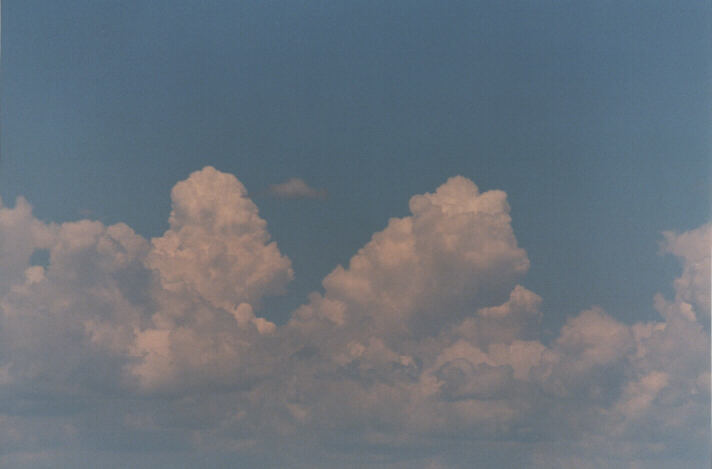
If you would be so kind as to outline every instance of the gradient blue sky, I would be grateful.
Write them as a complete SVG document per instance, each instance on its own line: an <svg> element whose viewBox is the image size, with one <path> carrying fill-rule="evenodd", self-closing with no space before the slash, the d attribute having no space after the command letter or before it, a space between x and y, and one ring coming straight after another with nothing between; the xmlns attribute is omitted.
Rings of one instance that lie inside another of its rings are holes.
<svg viewBox="0 0 712 469"><path fill-rule="evenodd" d="M281 325L337 264L346 265L351 256L392 218L406 216L411 195L431 192L451 176L463 175L484 190L501 189L507 193L517 242L528 254L532 267L520 283L542 297L544 334L554 335L569 316L596 304L624 323L657 318L651 299L657 291L673 297L672 279L681 273L679 262L658 252L663 230L688 231L709 221L712 132L712 69L711 10L709 1L220 1L6 0L2 2L2 55L0 192L4 205L13 205L16 196L26 196L40 220L59 222L88 218L108 224L125 222L145 238L158 237L167 229L172 186L207 165L235 175L246 187L283 254L291 259L295 275L284 296L266 299L261 314ZM270 196L269 186L294 177L329 193L325 199L287 200Z"/></svg>

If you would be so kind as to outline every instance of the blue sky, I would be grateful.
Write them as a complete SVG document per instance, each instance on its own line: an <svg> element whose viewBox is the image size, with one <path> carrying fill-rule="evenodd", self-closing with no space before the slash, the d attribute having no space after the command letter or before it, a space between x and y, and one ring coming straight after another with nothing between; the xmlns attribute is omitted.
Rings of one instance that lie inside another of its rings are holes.
<svg viewBox="0 0 712 469"><path fill-rule="evenodd" d="M506 191L517 246L525 250L531 266L517 282L541 297L541 342L553 344L566 321L596 304L624 325L661 318L653 299L658 291L668 298L684 297L672 279L685 277L689 258L663 243L663 231L690 232L710 221L711 15L709 2L568 2L362 1L222 2L154 1L150 2L5 0L2 5L2 56L0 192L4 206L13 208L17 195L27 198L38 221L62 223L88 218L107 226L123 221L145 239L160 238L169 227L172 187L207 165L238 177L283 256L291 261L293 278L253 305L255 314L283 326L314 291L330 297L321 282L338 264L348 269L349 259L394 217L409 217L409 198L431 192L458 174L474 182L481 191ZM270 187L298 177L327 197L277 198Z"/></svg>

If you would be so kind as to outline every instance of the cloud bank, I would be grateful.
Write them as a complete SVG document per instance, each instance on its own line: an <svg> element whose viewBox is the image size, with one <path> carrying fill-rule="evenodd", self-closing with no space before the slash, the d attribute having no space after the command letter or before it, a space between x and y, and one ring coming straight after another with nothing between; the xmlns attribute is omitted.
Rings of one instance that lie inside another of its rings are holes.
<svg viewBox="0 0 712 469"><path fill-rule="evenodd" d="M545 341L541 335L542 298L519 284L530 267L526 252L517 245L504 191L481 192L468 178L452 177L434 192L410 198L410 216L394 218L352 257L347 267L337 266L323 281L323 292L315 292L281 327L259 316L264 297L281 293L293 276L290 261L270 238L265 222L237 178L207 167L174 186L168 231L148 241L123 224L108 226L88 220L59 224L36 220L28 203L20 197L13 208L0 204L0 466L9 467L97 466L170 467L257 465L268 467L708 467L710 443L710 252L712 223L684 233L666 232L660 248L681 260L682 275L674 281L675 297L654 296L658 321L624 324L597 306L570 316L555 338ZM49 250L48 266L29 265L34 251Z"/></svg>

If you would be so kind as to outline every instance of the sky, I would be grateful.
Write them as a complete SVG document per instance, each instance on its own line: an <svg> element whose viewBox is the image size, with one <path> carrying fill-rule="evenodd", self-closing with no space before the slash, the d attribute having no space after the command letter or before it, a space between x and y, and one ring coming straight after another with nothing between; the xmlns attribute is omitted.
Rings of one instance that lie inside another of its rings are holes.
<svg viewBox="0 0 712 469"><path fill-rule="evenodd" d="M709 2L399 1L228 1L6 0L2 2L0 116L0 467L426 467L710 467L710 290L712 103L712 9Z"/></svg>

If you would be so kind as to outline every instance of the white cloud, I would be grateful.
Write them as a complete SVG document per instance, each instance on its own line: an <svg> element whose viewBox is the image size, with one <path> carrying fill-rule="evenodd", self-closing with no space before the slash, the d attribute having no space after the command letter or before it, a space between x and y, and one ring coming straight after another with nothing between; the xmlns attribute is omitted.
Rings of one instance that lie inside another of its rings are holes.
<svg viewBox="0 0 712 469"><path fill-rule="evenodd" d="M143 275L142 259L148 248L147 243L124 224L107 227L97 222L81 221L55 226L49 243L50 263L46 269L41 266L27 267L24 282L15 284L0 302L2 311L0 333L0 361L8 363L9 381L13 387L63 393L117 384L119 378L106 371L107 366L116 367L113 354L124 349L133 339L133 329L143 318L147 276Z"/></svg>
<svg viewBox="0 0 712 469"><path fill-rule="evenodd" d="M361 465L342 449L362 449L376 467L426 467L434 462L462 468L447 449L467 441L460 463L487 465L481 449L497 448L499 464L522 465L561 467L589 460L594 467L647 465L670 466L708 462L710 395L710 340L704 317L709 314L709 225L683 234L665 234L664 249L678 256L684 265L672 299L655 296L662 320L624 325L597 306L570 317L551 343L541 340L542 298L518 284L530 263L514 237L505 193L498 191L481 192L462 176L450 179L433 193L415 196L410 201L411 216L392 220L352 257L347 267L338 267L323 280L324 293L314 293L283 327L257 316L263 296L279 294L293 275L290 262L270 239L265 223L237 178L207 167L174 186L169 230L149 242L123 224L108 226L87 220L56 225L35 220L26 201L19 199L14 209L0 206L0 403L0 437L11 443L0 449L0 461L30 461L57 447L68 454L81 446L90 447L109 433L128 448L154 444L166 448L190 446L199 452L232 454L230 461L262 461L264 465L280 466L269 454L274 445L289 449L289 460L304 467ZM49 249L49 266L29 266L30 256L38 249Z"/></svg>
<svg viewBox="0 0 712 469"><path fill-rule="evenodd" d="M683 273L675 282L676 297L680 301L690 303L696 307L700 320L709 322L711 299L710 295L711 285L710 273L711 269L710 254L712 247L712 222L695 229L681 234L670 232L664 232L665 240L662 246L665 251L673 254L683 261Z"/></svg>
<svg viewBox="0 0 712 469"><path fill-rule="evenodd" d="M234 176L207 167L174 186L171 195L173 209L170 216L170 229L161 237L152 239L152 248L147 259L147 266L157 273L162 290L207 301L214 307L230 310L243 303L256 305L265 294L280 294L293 276L289 259L281 255L275 242L270 242L265 221L259 217L257 208L247 196L245 188Z"/></svg>
<svg viewBox="0 0 712 469"><path fill-rule="evenodd" d="M282 183L270 185L269 189L269 193L275 197L287 199L322 199L327 196L327 192L323 189L316 189L309 186L302 178L291 178Z"/></svg>
<svg viewBox="0 0 712 469"><path fill-rule="evenodd" d="M264 220L259 217L257 208L247 196L245 188L234 176L207 167L175 185L171 193L173 209L170 216L170 228L162 237L153 239L151 249L146 258L146 265L159 281L151 290L157 310L152 316L150 327L139 332L130 353L141 360L130 366L130 371L148 388L176 385L178 380L194 385L234 381L251 350L255 337L274 331L275 326L265 319L256 317L253 312L265 295L282 293L293 276L290 260L281 254L275 242L271 242Z"/></svg>
<svg viewBox="0 0 712 469"><path fill-rule="evenodd" d="M296 312L291 326L315 320L326 320L352 329L357 324L368 324L367 334L383 334L390 337L435 335L445 325L463 317L473 309L495 305L507 297L517 278L527 271L529 264L526 254L517 244L510 225L509 207L504 192L492 191L481 194L472 182L462 177L448 179L435 193L415 196L410 201L412 216L391 219L384 230L373 235L372 239L350 260L348 268L338 267L324 279L325 297L315 296L311 302Z"/></svg>
<svg viewBox="0 0 712 469"><path fill-rule="evenodd" d="M6 293L13 284L22 281L24 270L28 266L31 255L35 250L47 248L51 241L53 234L53 227L44 224L33 217L30 204L23 197L18 197L14 208L5 207L0 199L0 258L2 262L0 270L0 295Z"/></svg>

